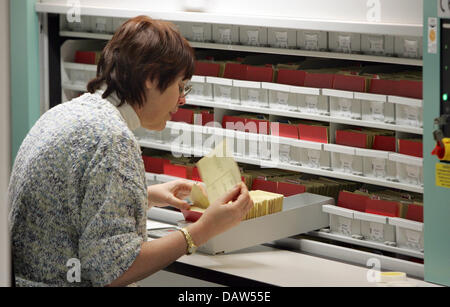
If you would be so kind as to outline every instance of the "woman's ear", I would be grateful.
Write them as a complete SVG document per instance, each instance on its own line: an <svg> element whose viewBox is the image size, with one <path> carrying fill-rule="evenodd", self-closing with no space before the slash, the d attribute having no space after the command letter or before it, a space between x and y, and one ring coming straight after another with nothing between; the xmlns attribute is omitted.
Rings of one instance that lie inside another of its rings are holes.
<svg viewBox="0 0 450 307"><path fill-rule="evenodd" d="M154 86L153 82L149 79L148 78L145 82L146 89L149 90L153 88L154 88Z"/></svg>

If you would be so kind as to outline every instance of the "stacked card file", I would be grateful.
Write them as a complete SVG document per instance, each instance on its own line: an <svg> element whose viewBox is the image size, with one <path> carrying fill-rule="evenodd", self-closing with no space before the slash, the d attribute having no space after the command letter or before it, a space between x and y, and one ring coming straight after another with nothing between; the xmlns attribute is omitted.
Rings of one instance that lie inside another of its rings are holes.
<svg viewBox="0 0 450 307"><path fill-rule="evenodd" d="M252 200L254 204L253 208L248 212L244 219L246 220L275 213L282 211L283 207L283 202L284 196L281 194L279 194L258 190L254 191L250 191L249 193Z"/></svg>

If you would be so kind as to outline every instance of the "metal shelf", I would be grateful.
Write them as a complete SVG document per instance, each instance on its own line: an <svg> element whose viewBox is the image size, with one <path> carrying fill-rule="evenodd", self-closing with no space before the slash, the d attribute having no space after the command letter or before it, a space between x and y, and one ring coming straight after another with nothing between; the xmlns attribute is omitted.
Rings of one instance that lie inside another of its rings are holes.
<svg viewBox="0 0 450 307"><path fill-rule="evenodd" d="M156 11L145 8L139 9L130 9L122 7L105 6L101 7L97 6L82 5L80 8L84 16L99 16L108 17L129 18L140 15L147 15L155 19L159 19L184 22L195 22L252 26L298 29L303 29L327 31L354 32L356 28L359 33L409 36L422 36L423 24L394 23L387 23L352 20L348 21L313 18L305 18L281 16L242 14L225 14L205 12L165 11ZM69 4L57 3L36 3L35 9L39 13L47 13L66 14L73 7Z"/></svg>
<svg viewBox="0 0 450 307"><path fill-rule="evenodd" d="M312 57L337 59L358 61L373 62L402 65L419 66L423 66L423 61L418 59L413 59L394 57L378 56L359 54L354 54L331 52L302 50L296 49L275 48L269 47L260 47L240 45L231 45L214 43L190 42L191 46L195 48L211 49L222 50L247 52L258 53L275 54ZM86 32L82 32L60 31L60 36L71 37L95 39L105 40L109 40L113 37L111 34L106 34Z"/></svg>
<svg viewBox="0 0 450 307"><path fill-rule="evenodd" d="M376 185L381 186L419 193L423 193L423 187L419 186L373 178L322 169L293 165L288 163L276 162L260 159L235 155L234 158L237 162L261 166L262 167L275 168L292 171L300 172L341 179ZM145 147L157 149L165 151L180 153L186 155L196 156L200 157L208 153L209 151L198 150L191 147L185 147L175 146L165 143L139 138L139 144L143 147Z"/></svg>
<svg viewBox="0 0 450 307"><path fill-rule="evenodd" d="M311 114L292 111L278 110L267 108L248 106L213 101L203 100L195 98L189 98L188 96L186 103L191 105L215 108L220 108L230 110L267 114L303 119L313 120L360 126L383 129L423 135L423 128L418 128L410 126L403 126L399 125L373 122L333 117L322 115Z"/></svg>

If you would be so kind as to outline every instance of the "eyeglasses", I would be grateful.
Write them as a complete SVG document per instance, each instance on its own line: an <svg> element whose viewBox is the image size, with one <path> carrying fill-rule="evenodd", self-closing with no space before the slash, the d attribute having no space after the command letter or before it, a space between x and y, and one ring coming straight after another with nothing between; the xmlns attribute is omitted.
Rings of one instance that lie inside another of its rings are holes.
<svg viewBox="0 0 450 307"><path fill-rule="evenodd" d="M190 93L192 89L192 85L187 85L183 88L182 86L179 86L179 91L180 97L178 98L184 98Z"/></svg>

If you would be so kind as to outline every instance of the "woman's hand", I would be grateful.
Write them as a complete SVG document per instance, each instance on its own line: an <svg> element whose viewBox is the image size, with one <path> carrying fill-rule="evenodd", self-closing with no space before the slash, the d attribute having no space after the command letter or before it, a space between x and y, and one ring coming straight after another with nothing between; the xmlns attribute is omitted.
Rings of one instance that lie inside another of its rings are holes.
<svg viewBox="0 0 450 307"><path fill-rule="evenodd" d="M189 209L190 205L183 199L190 195L193 183L186 180L180 179L165 183L148 186L147 190L149 205L149 207L155 206L159 207L170 206L180 209Z"/></svg>
<svg viewBox="0 0 450 307"><path fill-rule="evenodd" d="M225 195L220 198L208 207L197 222L190 225L188 227L195 243L200 246L213 237L239 224L253 206L253 202L250 197L248 190L245 184L241 182Z"/></svg>

